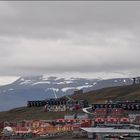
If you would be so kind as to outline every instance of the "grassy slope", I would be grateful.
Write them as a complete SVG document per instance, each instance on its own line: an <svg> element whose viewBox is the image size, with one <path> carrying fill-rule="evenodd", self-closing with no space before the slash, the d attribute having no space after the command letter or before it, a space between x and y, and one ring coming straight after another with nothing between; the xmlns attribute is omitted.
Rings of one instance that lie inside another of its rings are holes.
<svg viewBox="0 0 140 140"><path fill-rule="evenodd" d="M81 99L83 98L88 100L90 104L91 103L101 103L105 101L106 100L110 100L108 99L115 100L140 100L140 85L129 85L131 86L126 86L114 87L104 88L99 90L93 91L91 91L85 94L81 95L74 96L76 97L74 98Z"/></svg>
<svg viewBox="0 0 140 140"><path fill-rule="evenodd" d="M14 121L27 120L31 120L31 119L35 120L42 119L47 120L45 119L49 120L61 118L64 118L64 115L67 114L79 113L83 111L71 112L43 112L43 107L35 107L29 108L25 107L21 107L19 108L13 109L9 111L4 112L0 112L0 121Z"/></svg>
<svg viewBox="0 0 140 140"><path fill-rule="evenodd" d="M116 87L106 88L94 91L89 92L85 94L74 96L74 98L79 99L85 99L89 101L89 103L101 103L108 99L119 100L126 100L124 99L133 100L140 100L140 85L136 85L134 86L126 86ZM64 114L70 114L82 112L83 111L73 112L60 112L56 113L50 112L43 112L43 108L41 107L36 108L32 108L20 107L22 108L18 108L5 112L0 112L0 121L7 120L7 121L12 120L22 120L27 119L25 120L36 119L52 119L63 118Z"/></svg>

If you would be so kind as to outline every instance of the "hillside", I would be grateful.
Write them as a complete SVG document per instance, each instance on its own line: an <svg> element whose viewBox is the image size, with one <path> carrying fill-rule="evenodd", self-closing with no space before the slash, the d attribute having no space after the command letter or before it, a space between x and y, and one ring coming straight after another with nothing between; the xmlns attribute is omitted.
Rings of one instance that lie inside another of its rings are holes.
<svg viewBox="0 0 140 140"><path fill-rule="evenodd" d="M116 87L104 88L99 90L93 91L91 91L87 93L80 95L73 96L73 98L80 99L85 99L89 101L89 103L99 103L104 102L104 101L109 99L116 100L140 100L140 85L133 85L129 86L124 86ZM0 120L16 120L33 119L50 119L63 118L64 114L72 113L76 113L81 112L83 111L73 112L66 112L56 113L50 112L52 113L44 112L42 107L34 108L30 108L22 107L20 108L12 109L12 110L5 112L0 112Z"/></svg>
<svg viewBox="0 0 140 140"><path fill-rule="evenodd" d="M122 86L114 87L104 88L99 90L87 92L86 94L79 95L73 96L74 98L79 99L85 99L89 101L91 103L100 103L105 101L106 100L140 100L140 85L129 85L127 86Z"/></svg>

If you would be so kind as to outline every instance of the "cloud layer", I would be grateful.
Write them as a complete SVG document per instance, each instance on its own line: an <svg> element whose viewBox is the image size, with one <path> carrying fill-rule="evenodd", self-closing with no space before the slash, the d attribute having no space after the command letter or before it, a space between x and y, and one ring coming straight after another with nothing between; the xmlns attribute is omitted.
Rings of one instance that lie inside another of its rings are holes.
<svg viewBox="0 0 140 140"><path fill-rule="evenodd" d="M140 40L139 42L140 34L140 2L84 2L73 2L75 1L67 2L47 2L43 1L31 2L23 1L19 2L0 2L0 61L0 76L38 75L46 73L47 74L79 73L81 76L86 74L97 76L95 77L109 75L128 76L134 76L139 75L140 65L139 61L140 57L139 53L140 51Z"/></svg>

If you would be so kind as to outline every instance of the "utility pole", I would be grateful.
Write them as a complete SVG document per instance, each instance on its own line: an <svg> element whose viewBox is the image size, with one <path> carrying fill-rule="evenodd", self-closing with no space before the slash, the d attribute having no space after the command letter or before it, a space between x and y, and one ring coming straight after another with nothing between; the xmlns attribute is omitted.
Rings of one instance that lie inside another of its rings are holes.
<svg viewBox="0 0 140 140"><path fill-rule="evenodd" d="M133 81L133 85L137 84L136 83L136 78L134 76Z"/></svg>

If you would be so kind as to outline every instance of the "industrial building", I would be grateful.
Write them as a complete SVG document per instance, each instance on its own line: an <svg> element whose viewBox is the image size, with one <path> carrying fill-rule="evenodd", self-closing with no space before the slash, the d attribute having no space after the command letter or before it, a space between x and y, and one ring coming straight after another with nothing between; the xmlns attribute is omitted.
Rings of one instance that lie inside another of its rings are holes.
<svg viewBox="0 0 140 140"><path fill-rule="evenodd" d="M140 138L140 131L135 129L121 129L107 128L108 127L104 128L90 127L92 128L82 128L80 129L87 132L89 140L90 139L94 139L99 138L97 139L102 140L106 138L107 137L111 137L109 138L113 137L111 138L115 137L118 138L116 137L120 138L122 137L122 138L126 136L131 138L131 140L134 140L132 139L139 136Z"/></svg>

